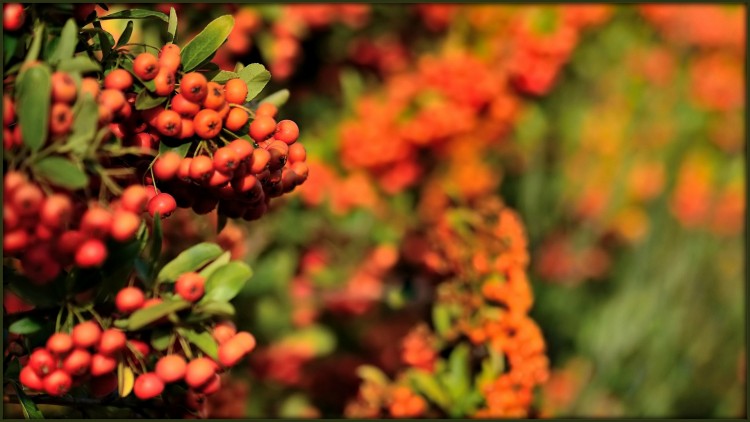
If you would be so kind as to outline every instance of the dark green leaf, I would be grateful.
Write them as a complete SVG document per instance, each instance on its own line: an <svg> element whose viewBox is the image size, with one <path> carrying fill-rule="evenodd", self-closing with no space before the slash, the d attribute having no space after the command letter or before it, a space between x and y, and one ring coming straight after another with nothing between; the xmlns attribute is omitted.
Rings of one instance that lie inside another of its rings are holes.
<svg viewBox="0 0 750 422"><path fill-rule="evenodd" d="M252 270L248 265L242 262L235 261L229 263L218 269L206 280L205 287L205 294L202 300L206 302L211 301L229 301L237 295L242 289L245 284L252 276Z"/></svg>
<svg viewBox="0 0 750 422"><path fill-rule="evenodd" d="M43 159L34 164L34 172L39 176L45 179L50 183L54 185L74 190L83 188L88 185L88 176L72 162L62 157L52 156Z"/></svg>
<svg viewBox="0 0 750 422"><path fill-rule="evenodd" d="M16 94L18 121L21 126L21 131L24 144L33 151L39 150L44 144L47 139L48 134L51 88L51 71L46 65L35 65L22 72L17 85Z"/></svg>
<svg viewBox="0 0 750 422"><path fill-rule="evenodd" d="M175 42L175 39L177 31L178 19L175 11L173 7L170 7L170 13L168 23L168 28L167 30L171 37L167 42Z"/></svg>
<svg viewBox="0 0 750 422"><path fill-rule="evenodd" d="M174 312L189 308L191 307L191 303L181 299L174 299L169 301L165 301L159 304L134 312L129 318L127 328L131 331L138 330Z"/></svg>
<svg viewBox="0 0 750 422"><path fill-rule="evenodd" d="M26 394L20 384L14 382L15 386L16 393L18 397L25 419L44 419L43 415L36 405Z"/></svg>
<svg viewBox="0 0 750 422"><path fill-rule="evenodd" d="M226 215L222 214L221 213L218 217L217 228L217 234L221 232L225 227L227 223L227 219Z"/></svg>
<svg viewBox="0 0 750 422"><path fill-rule="evenodd" d="M62 60L73 58L78 41L78 26L74 19L70 18L65 24L61 32L57 46L49 61L52 63L56 63Z"/></svg>
<svg viewBox="0 0 750 422"><path fill-rule="evenodd" d="M74 57L61 60L57 67L58 71L87 73L92 72L101 72L101 66L99 63L85 55L79 55Z"/></svg>
<svg viewBox="0 0 750 422"><path fill-rule="evenodd" d="M218 346L214 338L209 332L205 331L198 333L192 330L182 328L178 328L178 332L191 343L196 346L207 355L213 359L218 361Z"/></svg>
<svg viewBox="0 0 750 422"><path fill-rule="evenodd" d="M3 281L7 284L11 291L19 296L23 301L41 308L51 308L57 306L61 298L57 296L54 289L40 289L25 277L17 273L11 268L7 266L3 266Z"/></svg>
<svg viewBox="0 0 750 422"><path fill-rule="evenodd" d="M114 39L110 33L103 30L99 21L94 21L93 24L94 28L99 30L101 30L97 32L99 47L102 53L103 60L107 59L111 53L114 43Z"/></svg>
<svg viewBox="0 0 750 422"><path fill-rule="evenodd" d="M236 312L234 307L231 303L225 302L213 302L209 302L203 303L197 306L195 310L196 313L204 314L209 317L217 316L223 318L232 318Z"/></svg>
<svg viewBox="0 0 750 422"><path fill-rule="evenodd" d="M75 117L71 134L64 146L63 151L71 150L76 154L81 154L85 152L87 148L93 141L96 135L98 120L98 104L90 95L86 95L79 99L80 107Z"/></svg>
<svg viewBox="0 0 750 422"><path fill-rule="evenodd" d="M26 56L24 60L24 64L29 64L34 61L38 59L40 54L41 50L42 43L45 37L45 26L42 22L35 29L32 41Z"/></svg>
<svg viewBox="0 0 750 422"><path fill-rule="evenodd" d="M278 108L280 108L289 100L290 93L288 89L283 89L276 92L264 98L260 103L269 103L274 105Z"/></svg>
<svg viewBox="0 0 750 422"><path fill-rule="evenodd" d="M136 110L146 110L159 106L167 100L167 97L163 97L157 96L150 94L148 90L143 90L138 94L136 98L135 105Z"/></svg>
<svg viewBox="0 0 750 422"><path fill-rule="evenodd" d="M183 158L186 156L192 144L191 142L184 143L173 147L168 145L167 143L162 141L159 146L159 154L163 153L167 151L173 151L179 154Z"/></svg>
<svg viewBox="0 0 750 422"><path fill-rule="evenodd" d="M211 243L200 243L182 252L174 259L165 265L158 274L157 279L157 283L168 281L174 281L182 274L186 272L196 271L208 263L221 255L224 251L218 245Z"/></svg>
<svg viewBox="0 0 750 422"><path fill-rule="evenodd" d="M207 279L218 269L231 261L231 254L228 250L220 256L200 271L200 275L206 279Z"/></svg>
<svg viewBox="0 0 750 422"><path fill-rule="evenodd" d="M115 48L119 48L127 44L129 41L131 37L133 30L133 22L132 20L127 22L127 24L125 29L119 38L115 47Z"/></svg>
<svg viewBox="0 0 750 422"><path fill-rule="evenodd" d="M34 318L28 317L24 317L14 322L8 327L8 331L15 334L19 334L24 335L33 333L37 331L42 328L42 324Z"/></svg>
<svg viewBox="0 0 750 422"><path fill-rule="evenodd" d="M248 90L246 101L249 101L256 97L263 89L271 79L271 74L262 64L254 63L243 68L239 73L239 77L247 84Z"/></svg>
<svg viewBox="0 0 750 422"><path fill-rule="evenodd" d="M151 234L151 246L150 253L148 257L148 262L150 262L150 267L147 285L152 286L153 274L154 274L161 255L163 240L163 230L160 216L157 212L154 217L154 221Z"/></svg>
<svg viewBox="0 0 750 422"><path fill-rule="evenodd" d="M172 335L172 331L168 329L162 328L156 328L152 333L150 342L153 348L159 351L163 351L168 349L170 341Z"/></svg>
<svg viewBox="0 0 750 422"><path fill-rule="evenodd" d="M159 12L149 10L141 9L130 9L117 12L104 16L99 17L99 20L122 19L149 19L147 18L159 19L165 22L169 20L166 14Z"/></svg>
<svg viewBox="0 0 750 422"><path fill-rule="evenodd" d="M230 33L234 24L234 18L230 15L225 15L216 19L207 25L205 29L183 47L181 53L183 71L188 72L196 68L207 58L211 56L222 44L226 39Z"/></svg>
<svg viewBox="0 0 750 422"><path fill-rule="evenodd" d="M12 35L6 34L3 35L4 53L4 65L7 65L11 58L15 55L19 41L19 37Z"/></svg>

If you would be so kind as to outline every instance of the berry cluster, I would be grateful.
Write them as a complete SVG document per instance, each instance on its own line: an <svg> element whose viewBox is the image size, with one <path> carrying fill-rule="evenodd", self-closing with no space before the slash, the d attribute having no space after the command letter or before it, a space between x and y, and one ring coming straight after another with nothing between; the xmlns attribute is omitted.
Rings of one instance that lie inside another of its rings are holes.
<svg viewBox="0 0 750 422"><path fill-rule="evenodd" d="M123 364L139 375L134 379L133 391L138 399L147 400L159 395L165 390L165 384L184 382L189 389L188 395L203 397L217 392L221 385L219 374L226 369L236 365L255 348L256 340L249 332L238 332L230 321L222 321L215 324L211 330L212 337L218 345L217 361L205 356L195 357L190 346L183 342L170 346L164 351L152 350L147 341L139 335L111 327L104 330L99 323L100 317L96 316L95 320L84 321L74 326L70 332L57 332L48 338L46 347L34 350L20 373L20 380L23 385L33 390L44 391L53 396L63 395L73 387L88 382L93 394L97 396L107 395L118 386L113 373L118 366ZM139 287L130 286L120 290L115 297L115 305L119 315L125 316L163 303L163 298L156 296L149 299ZM204 294L204 278L197 273L189 272L181 275L175 282L174 295L190 302L197 302ZM164 319L153 323L157 325L168 322Z"/></svg>
<svg viewBox="0 0 750 422"><path fill-rule="evenodd" d="M291 191L307 179L306 153L304 147L296 142L299 136L299 129L292 120L275 121L278 108L270 103L261 103L255 111L244 106L248 93L247 84L238 78L230 79L223 85L209 80L200 72L185 73L178 81L176 72L180 65L179 47L171 43L161 50L159 58L147 52L139 54L133 61L133 73L143 81L154 80L158 97L168 97L167 103L140 112L141 125L120 126L120 130L127 136L129 128L133 131L131 140L139 145L154 146L157 140L171 144L190 145L180 153L175 150L162 151L150 167L151 172L145 175L161 193L173 198L175 207L192 208L197 214L204 214L218 208L220 214L233 218L258 219L267 209L270 199ZM237 137L240 132L248 132L248 139ZM122 70L124 79L130 74ZM175 87L179 82L179 90L175 94ZM111 78L118 68L107 76ZM231 142L224 135L234 138Z"/></svg>
<svg viewBox="0 0 750 422"><path fill-rule="evenodd" d="M38 185L28 180L24 174L12 170L4 176L3 217L4 230L3 239L4 256L18 257L24 274L34 283L45 284L55 279L63 269L73 264L81 269L101 266L108 256L107 240L123 243L133 239L142 223L141 213L145 208L148 199L146 189L140 186L132 186L125 191L120 201L108 209L95 203L88 205L74 202L70 193L64 191L47 195Z"/></svg>

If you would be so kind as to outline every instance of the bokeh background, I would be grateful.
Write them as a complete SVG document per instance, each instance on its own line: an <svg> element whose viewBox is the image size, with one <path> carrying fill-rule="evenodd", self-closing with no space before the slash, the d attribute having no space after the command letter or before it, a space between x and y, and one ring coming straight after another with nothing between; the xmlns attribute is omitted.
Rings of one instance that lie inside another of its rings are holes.
<svg viewBox="0 0 750 422"><path fill-rule="evenodd" d="M528 249L527 283L510 295L541 331L544 348L536 357L527 410L519 413L486 394L492 414L468 409L466 415L680 417L746 417L745 256L745 7L736 5L380 5L374 4L240 5L165 4L132 6L165 11L174 6L180 18L178 43L185 43L201 25L222 14L233 13L236 27L213 61L224 70L233 70L235 61L263 63L274 75L265 94L287 87L292 93L280 116L298 121L310 164L310 180L273 213L254 223L230 222L217 239L252 265L255 275L238 300L238 326L255 334L260 346L245 365L233 370L230 384L211 400L210 417L399 416L393 407L374 413L361 386L362 364L393 378L415 361L418 326L436 328L435 308L442 298L441 282L464 275L445 256L459 256L479 273L491 245L478 237L506 207L517 212ZM215 217L197 218L188 211L166 221L176 229L167 241L174 252L200 239L215 239ZM106 21L113 33L125 21ZM490 342L479 331L471 343ZM451 417L453 410L421 414Z"/></svg>

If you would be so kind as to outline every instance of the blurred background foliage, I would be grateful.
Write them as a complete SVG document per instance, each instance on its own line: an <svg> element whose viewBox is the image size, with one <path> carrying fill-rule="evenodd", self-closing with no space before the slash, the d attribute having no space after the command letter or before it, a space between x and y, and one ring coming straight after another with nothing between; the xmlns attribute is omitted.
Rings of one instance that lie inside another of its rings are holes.
<svg viewBox="0 0 750 422"><path fill-rule="evenodd" d="M536 392L530 416L745 417L745 126L745 7L733 5L523 6L499 5L233 5L169 4L152 6L158 9L176 8L180 17L178 43L191 38L190 30L223 13L235 14L235 30L213 61L231 71L234 61L264 63L274 75L267 92L287 87L292 94L282 116L299 122L311 165L309 181L274 213L254 223L231 224L218 236L236 256L244 256L256 273L239 300L238 326L256 334L260 344L246 368L233 370L234 384L213 399L210 417L341 416L360 388L359 365L375 365L392 377L401 366L401 339L422 320L428 323L435 287L409 261L421 253L411 235L430 230L430 220L447 207L470 210L479 198L497 196L518 213L525 227L531 259L528 271L535 302L529 314L543 332L550 369L549 378ZM171 222L185 231L171 241L175 246L192 236L213 238L210 222L179 215Z"/></svg>

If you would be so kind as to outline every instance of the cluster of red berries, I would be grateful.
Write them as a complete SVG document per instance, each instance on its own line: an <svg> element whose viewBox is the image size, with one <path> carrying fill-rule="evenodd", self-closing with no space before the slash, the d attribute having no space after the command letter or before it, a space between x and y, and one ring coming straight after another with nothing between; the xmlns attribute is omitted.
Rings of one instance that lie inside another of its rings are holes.
<svg viewBox="0 0 750 422"><path fill-rule="evenodd" d="M117 387L117 379L113 373L120 363L125 363L133 370L140 369L132 390L138 398L144 400L156 397L162 393L166 384L184 381L188 388L187 405L193 402L206 403L202 398L218 391L221 385L220 373L240 362L256 345L255 339L249 332L238 332L233 323L225 320L216 324L210 332L218 345L218 357L216 361L208 357L192 357L192 351L184 349L178 345L174 352L158 356L145 341L135 338L128 338L125 332L114 328L103 330L96 321L84 321L73 327L70 333L57 332L48 339L46 347L34 350L20 373L20 382L28 388L57 396L67 393L71 387L88 381L93 394L97 396L107 395ZM163 300L158 297L147 299L143 291L137 287L129 286L119 291L115 298L115 305L118 312L124 315L159 304ZM185 273L179 277L175 284L175 294L194 303L203 296L204 279L198 273ZM149 362L154 362L153 371L145 370Z"/></svg>
<svg viewBox="0 0 750 422"><path fill-rule="evenodd" d="M121 201L109 210L95 203L89 206L84 203L75 203L68 192L45 194L39 186L29 181L23 173L11 171L4 176L3 217L3 254L20 258L21 269L33 283L45 284L55 279L64 267L74 264L82 269L100 266L107 259L107 248L105 242L110 239L120 242L126 242L134 238L141 224L141 213L146 205L147 197L146 189L138 186L127 189Z"/></svg>
<svg viewBox="0 0 750 422"><path fill-rule="evenodd" d="M134 125L119 125L112 129L134 145L150 150L166 138L191 142L192 156L184 157L175 151L167 151L159 155L145 175L147 182L153 184L171 205L166 216L176 207L191 208L198 214L205 214L218 207L219 213L234 218L257 219L266 211L271 198L287 193L306 180L308 173L305 148L296 142L299 136L299 127L291 120L276 121L277 107L270 103L261 103L255 111L242 106L246 101L248 86L240 79L231 79L223 85L209 80L200 72L185 73L178 82L176 77L180 64L179 47L171 43L162 49L158 58L147 52L139 54L133 62L133 73L143 81L154 80L156 95L170 98L166 106L162 105L140 112ZM128 90L133 82L130 72L118 68L105 78L105 87L108 79L116 80L120 90ZM248 130L249 140L237 137L237 132ZM222 136L223 131L233 138L230 142ZM179 90L175 94L175 86L179 81Z"/></svg>

